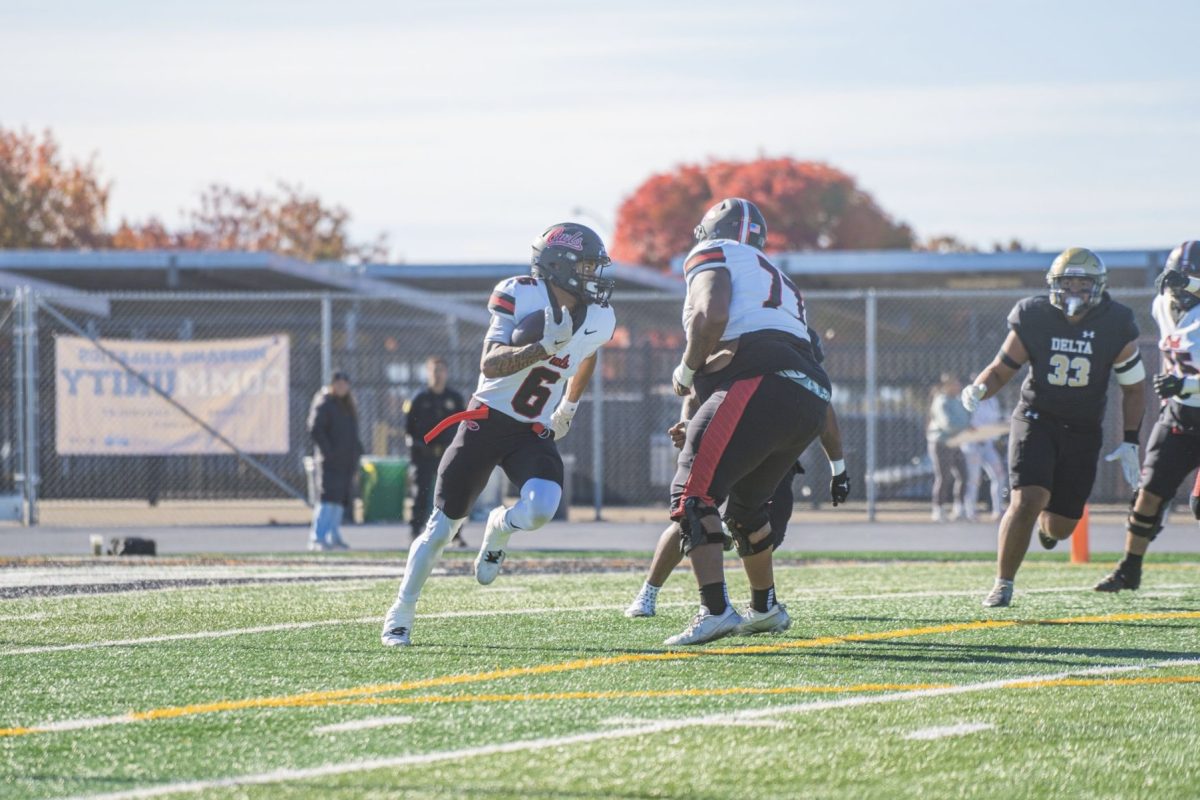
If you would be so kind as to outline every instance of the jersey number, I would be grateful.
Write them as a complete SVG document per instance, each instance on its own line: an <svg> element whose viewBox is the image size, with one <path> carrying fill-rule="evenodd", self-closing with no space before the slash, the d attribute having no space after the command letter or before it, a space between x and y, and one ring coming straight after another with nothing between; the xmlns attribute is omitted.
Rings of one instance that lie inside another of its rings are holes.
<svg viewBox="0 0 1200 800"><path fill-rule="evenodd" d="M795 298L796 310L795 317L803 323L805 319L805 310L802 295L793 282L777 268L762 256L758 256L758 265L771 276L771 284L768 298L761 304L765 308L780 308L783 302L782 291L785 284Z"/></svg>
<svg viewBox="0 0 1200 800"><path fill-rule="evenodd" d="M526 417L535 418L540 415L551 395L550 385L558 382L561 378L561 374L544 367L537 367L531 370L516 392L511 403L514 410Z"/></svg>
<svg viewBox="0 0 1200 800"><path fill-rule="evenodd" d="M1056 354L1049 359L1049 364L1053 369L1047 379L1049 384L1057 386L1081 387L1088 385L1090 374L1090 360L1079 356L1069 359L1066 355Z"/></svg>

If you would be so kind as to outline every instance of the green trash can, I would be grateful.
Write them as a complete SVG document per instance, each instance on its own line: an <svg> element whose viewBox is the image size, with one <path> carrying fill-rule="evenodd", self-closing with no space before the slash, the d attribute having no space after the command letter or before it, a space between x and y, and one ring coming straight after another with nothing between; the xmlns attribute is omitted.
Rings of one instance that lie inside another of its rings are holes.
<svg viewBox="0 0 1200 800"><path fill-rule="evenodd" d="M360 460L360 480L363 522L402 522L407 491L407 481L408 461L403 458L366 456Z"/></svg>

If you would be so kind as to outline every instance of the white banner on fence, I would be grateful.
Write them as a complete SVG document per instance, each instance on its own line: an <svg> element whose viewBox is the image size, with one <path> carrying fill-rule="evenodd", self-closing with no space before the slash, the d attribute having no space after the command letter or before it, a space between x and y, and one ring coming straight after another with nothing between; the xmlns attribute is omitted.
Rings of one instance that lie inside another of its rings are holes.
<svg viewBox="0 0 1200 800"><path fill-rule="evenodd" d="M277 335L257 338L198 341L143 341L100 339L99 343L184 407L249 454L286 453L289 449L289 336ZM64 455L147 455L228 454L230 449L119 365L86 338L58 336L55 349L57 453Z"/></svg>

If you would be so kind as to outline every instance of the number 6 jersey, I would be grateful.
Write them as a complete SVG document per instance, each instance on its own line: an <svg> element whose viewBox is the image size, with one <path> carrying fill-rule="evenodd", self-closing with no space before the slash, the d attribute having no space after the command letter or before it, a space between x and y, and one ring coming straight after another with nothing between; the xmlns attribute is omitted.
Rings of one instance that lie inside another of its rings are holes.
<svg viewBox="0 0 1200 800"><path fill-rule="evenodd" d="M1014 415L1037 419L1040 414L1058 422L1098 429L1103 421L1108 387L1115 359L1128 343L1138 338L1139 332L1131 308L1112 300L1106 292L1100 302L1088 311L1080 322L1071 325L1062 310L1052 304L1047 296L1035 296L1020 301L1008 315L1008 324L1020 339L1029 355L1029 372L1021 388L1021 401Z"/></svg>
<svg viewBox="0 0 1200 800"><path fill-rule="evenodd" d="M494 410L524 422L550 425L550 417L563 395L567 380L577 372L581 362L594 353L612 338L615 330L615 314L610 306L589 304L573 312L574 332L570 342L555 355L508 376L490 379L480 375L474 397ZM492 321L484 340L507 345L518 322L533 314L542 315L554 302L549 284L529 276L518 276L501 281L494 290L489 301Z"/></svg>

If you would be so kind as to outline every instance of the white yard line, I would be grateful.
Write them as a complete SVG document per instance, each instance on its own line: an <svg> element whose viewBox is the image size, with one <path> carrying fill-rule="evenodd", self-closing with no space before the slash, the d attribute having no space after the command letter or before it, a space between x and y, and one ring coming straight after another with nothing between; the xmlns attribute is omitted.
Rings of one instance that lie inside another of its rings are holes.
<svg viewBox="0 0 1200 800"><path fill-rule="evenodd" d="M382 625L383 613L375 616L345 619L297 622L255 627L212 631L203 631L128 639L87 642L57 645L41 645L0 651L0 657L9 656L106 648L191 640L223 638L235 636L330 626L375 623ZM590 605L571 607L472 610L441 612L418 615L418 620L472 617L512 616L554 613L601 611L618 611L624 609L624 605ZM691 603L672 603L659 605L691 605Z"/></svg>
<svg viewBox="0 0 1200 800"><path fill-rule="evenodd" d="M389 716L387 717L378 717L356 720L317 727L312 730L312 734L323 734L347 732L396 725L407 724L412 722L416 719L411 716Z"/></svg>
<svg viewBox="0 0 1200 800"><path fill-rule="evenodd" d="M933 727L913 731L903 737L907 740L934 740L965 735L995 728L993 723L974 723L966 722L949 726Z"/></svg>
<svg viewBox="0 0 1200 800"><path fill-rule="evenodd" d="M355 761L298 769L287 768L219 779L173 783L111 793L79 796L70 800L143 800L176 794L192 794L214 789L307 780L370 771L521 752L533 752L601 741L653 735L689 727L737 724L788 714L806 713L824 710L918 700L927 698L987 691L1035 681L1049 681L1084 675L1099 675L1167 667L1199 664L1200 659L1181 659L1146 664L1110 666L1064 672L1048 675L1042 674L947 687L848 697L723 714L671 719L619 728L562 736L535 739L379 759Z"/></svg>

